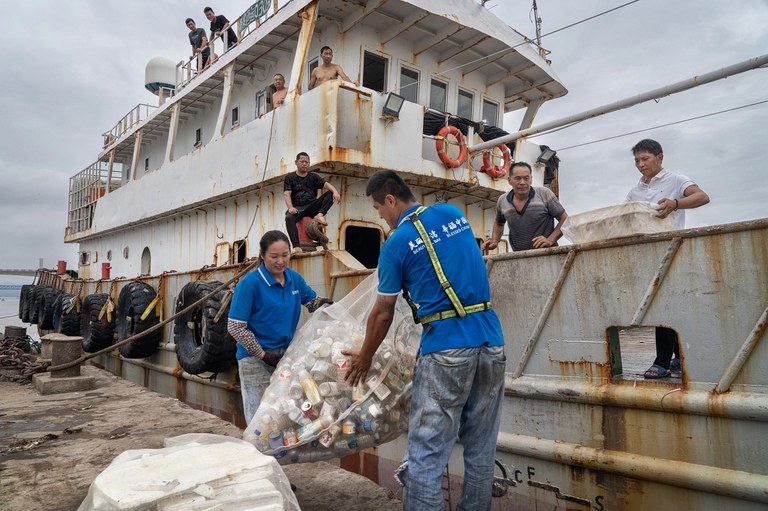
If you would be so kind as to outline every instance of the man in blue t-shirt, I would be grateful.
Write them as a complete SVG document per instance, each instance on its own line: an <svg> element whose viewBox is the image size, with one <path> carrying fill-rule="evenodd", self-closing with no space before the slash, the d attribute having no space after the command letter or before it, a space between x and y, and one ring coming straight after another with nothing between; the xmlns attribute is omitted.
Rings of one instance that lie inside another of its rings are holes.
<svg viewBox="0 0 768 511"><path fill-rule="evenodd" d="M484 261L468 221L457 207L445 203L422 208L400 176L391 171L379 171L369 179L366 190L380 216L394 231L382 247L378 268L378 296L368 319L365 340L361 349L344 352L351 357L347 380L353 385L366 377L374 355L390 327L397 298L403 288L418 306L418 314L424 327L414 375L406 462L398 474L405 487L403 505L405 510L443 510L442 476L457 437L464 446L464 488L457 509L490 509L495 452L505 368L504 341L498 317L490 306L490 291ZM471 311L461 318L441 285L427 246L432 246L441 267L463 308ZM429 244L419 233L414 222L416 210Z"/></svg>

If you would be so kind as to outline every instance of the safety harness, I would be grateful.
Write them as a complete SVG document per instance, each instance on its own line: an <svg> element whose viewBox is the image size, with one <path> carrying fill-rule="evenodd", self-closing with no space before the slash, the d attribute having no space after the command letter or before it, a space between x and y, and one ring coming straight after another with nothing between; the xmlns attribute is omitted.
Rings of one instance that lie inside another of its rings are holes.
<svg viewBox="0 0 768 511"><path fill-rule="evenodd" d="M445 274L436 253L435 249L425 228L419 217L420 214L428 208L420 206L417 210L407 217L414 225L423 243L441 287L446 294L454 309L438 312L418 317L415 306L407 292L404 288L404 295L413 311L415 322L425 325L440 320L457 317L462 318L468 314L479 312L486 311L492 308L492 302L488 301L466 306L462 304L451 283Z"/></svg>

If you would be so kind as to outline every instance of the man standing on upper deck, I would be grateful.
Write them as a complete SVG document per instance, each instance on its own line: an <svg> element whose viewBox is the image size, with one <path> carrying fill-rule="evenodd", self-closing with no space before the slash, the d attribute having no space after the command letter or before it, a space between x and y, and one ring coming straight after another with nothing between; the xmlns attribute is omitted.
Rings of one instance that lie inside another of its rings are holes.
<svg viewBox="0 0 768 511"><path fill-rule="evenodd" d="M557 245L557 240L562 236L561 227L568 215L553 192L546 187L531 187L532 173L531 166L525 162L517 162L512 165L508 181L512 188L510 192L499 197L497 204L496 219L492 232L491 238L482 244L482 250L495 249L502 236L505 222L509 228L509 241L514 251L520 251ZM557 224L553 223L556 218Z"/></svg>
<svg viewBox="0 0 768 511"><path fill-rule="evenodd" d="M349 82L353 82L345 73L342 67L339 65L332 63L333 55L332 49L328 46L322 46L320 54L323 63L319 65L312 71L309 86L310 91L316 86L327 81L339 78Z"/></svg>
<svg viewBox="0 0 768 511"><path fill-rule="evenodd" d="M190 60L194 59L197 55L201 55L202 61L201 63L198 59L197 66L198 70L202 69L208 65L210 56L210 50L208 46L208 40L204 29L196 27L195 21L191 18L187 18L185 22L190 31L188 35L192 49L192 53Z"/></svg>
<svg viewBox="0 0 768 511"><path fill-rule="evenodd" d="M223 37L224 30L226 31L227 37L227 49L233 47L238 41L234 31L230 26L229 20L223 15L215 15L215 14L211 7L205 7L204 11L205 17L211 22L210 27L211 32L210 37L211 40L218 36Z"/></svg>
<svg viewBox="0 0 768 511"><path fill-rule="evenodd" d="M291 243L293 247L292 252L302 252L299 243L299 238L297 224L302 217L312 217L322 224L327 225L324 215L329 211L334 202L340 202L340 195L336 188L317 174L309 171L310 162L309 155L305 152L299 152L295 162L297 170L286 175L284 179L284 200L287 207L286 217L286 226ZM317 198L317 192L320 188L327 191Z"/></svg>
<svg viewBox="0 0 768 511"><path fill-rule="evenodd" d="M286 97L288 89L285 86L285 79L283 75L278 73L273 76L273 84L276 90L272 94L272 102L273 108L283 105Z"/></svg>
<svg viewBox="0 0 768 511"><path fill-rule="evenodd" d="M643 175L637 185L631 189L625 198L625 202L634 201L646 201L659 205L659 217L664 218L676 211L674 226L676 230L685 228L685 220L684 209L694 209L709 203L709 196L685 175L667 172L662 168L663 152L661 145L655 140L643 139L632 148L636 168ZM664 378L671 375L670 369L679 370L680 366L679 342L673 329L658 326L655 332L657 356L653 364L643 375L648 379ZM671 359L674 352L675 360Z"/></svg>

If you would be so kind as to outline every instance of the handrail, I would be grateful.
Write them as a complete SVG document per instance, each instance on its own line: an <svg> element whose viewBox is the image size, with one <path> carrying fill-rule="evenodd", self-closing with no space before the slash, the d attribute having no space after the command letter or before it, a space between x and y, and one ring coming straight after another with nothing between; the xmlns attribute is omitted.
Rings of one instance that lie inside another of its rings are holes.
<svg viewBox="0 0 768 511"><path fill-rule="evenodd" d="M185 87L197 77L202 74L220 57L215 52L215 42L221 39L223 48L222 55L231 49L228 45L228 30L223 30L221 36L215 37L211 40L201 50L209 49L209 58L207 63L202 61L202 51L186 60L180 60L176 66L176 80L175 89L176 93ZM252 5L230 24L230 28L236 31L239 45L243 38L252 32L251 26L255 25L256 29L277 13L280 9L279 0L256 0ZM195 62L195 69L191 66Z"/></svg>
<svg viewBox="0 0 768 511"><path fill-rule="evenodd" d="M114 127L102 134L104 139L103 148L106 149L114 144L128 131L150 115L151 110L158 106L144 103L139 103L120 119Z"/></svg>

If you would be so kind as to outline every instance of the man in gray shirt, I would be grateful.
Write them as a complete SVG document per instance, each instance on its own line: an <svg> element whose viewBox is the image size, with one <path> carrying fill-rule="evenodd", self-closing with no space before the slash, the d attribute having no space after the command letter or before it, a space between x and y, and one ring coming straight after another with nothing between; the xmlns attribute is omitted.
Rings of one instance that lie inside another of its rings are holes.
<svg viewBox="0 0 768 511"><path fill-rule="evenodd" d="M509 240L513 250L518 251L548 247L557 245L557 240L562 236L561 227L568 215L552 191L546 187L531 187L532 169L528 163L518 162L513 165L510 171L509 182L512 187L510 192L498 198L496 219L492 232L491 238L482 244L482 250L491 250L496 248L502 236L505 222L509 228Z"/></svg>

